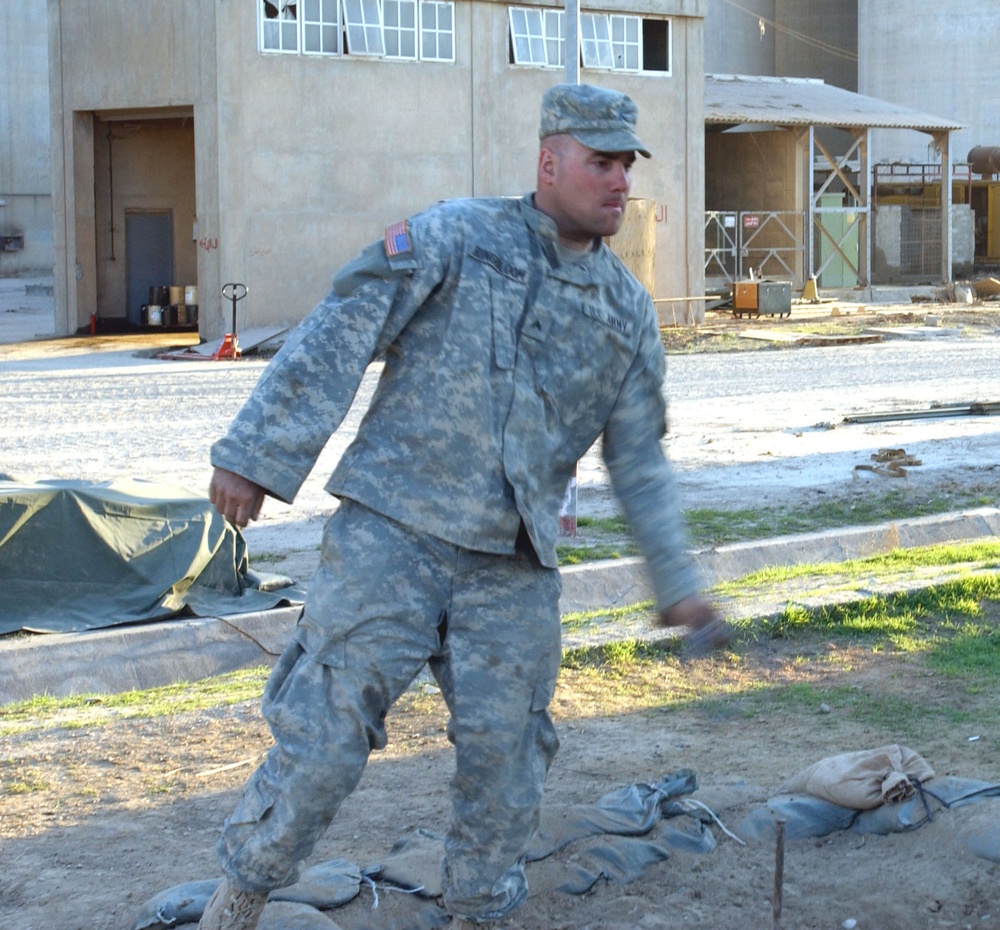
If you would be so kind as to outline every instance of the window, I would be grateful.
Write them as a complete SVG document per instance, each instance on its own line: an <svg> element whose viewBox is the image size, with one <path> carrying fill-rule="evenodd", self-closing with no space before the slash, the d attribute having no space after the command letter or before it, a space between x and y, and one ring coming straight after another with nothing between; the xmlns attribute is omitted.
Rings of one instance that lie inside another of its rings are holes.
<svg viewBox="0 0 1000 930"><path fill-rule="evenodd" d="M594 69L670 73L671 24L669 20L643 18L635 15L580 13L580 56L583 67ZM565 39L564 14L562 10L534 8L509 7L510 47L510 60L513 64L548 67L563 67Z"/></svg>
<svg viewBox="0 0 1000 930"><path fill-rule="evenodd" d="M346 49L351 55L384 55L385 49L382 32L382 10L379 0L344 0L345 29L347 38Z"/></svg>
<svg viewBox="0 0 1000 930"><path fill-rule="evenodd" d="M302 4L303 28L303 50L308 53L333 54L340 54L341 25L339 18L340 0L305 0Z"/></svg>
<svg viewBox="0 0 1000 930"><path fill-rule="evenodd" d="M517 64L536 65L548 65L543 23L542 11L538 9L512 8L508 9L514 60Z"/></svg>
<svg viewBox="0 0 1000 930"><path fill-rule="evenodd" d="M416 6L413 0L383 0L383 9L384 19L383 30L386 55L390 57L413 59L417 58L417 41Z"/></svg>
<svg viewBox="0 0 1000 930"><path fill-rule="evenodd" d="M565 43L564 24L564 13L560 10L544 10L543 19L547 64L560 67L564 67L564 47Z"/></svg>
<svg viewBox="0 0 1000 930"><path fill-rule="evenodd" d="M671 73L672 65L671 57L672 37L671 21L667 20L642 19L642 67L644 71Z"/></svg>
<svg viewBox="0 0 1000 930"><path fill-rule="evenodd" d="M454 22L453 18L454 4L440 0L421 0L419 7L420 11L420 32L421 38L420 55L423 60L451 62L455 61L454 40Z"/></svg>
<svg viewBox="0 0 1000 930"><path fill-rule="evenodd" d="M583 67L611 69L614 65L614 57L612 53L610 37L609 19L606 15L580 14L580 50Z"/></svg>
<svg viewBox="0 0 1000 930"><path fill-rule="evenodd" d="M640 18L632 16L613 15L609 16L611 50L614 62L614 68L622 70L631 70L635 71L640 69Z"/></svg>
<svg viewBox="0 0 1000 930"><path fill-rule="evenodd" d="M454 0L259 0L260 47L262 51L328 55L357 55L409 60L454 61Z"/></svg>
<svg viewBox="0 0 1000 930"><path fill-rule="evenodd" d="M262 0L262 25L261 44L263 49L275 51L298 51L298 36L297 3L278 0Z"/></svg>

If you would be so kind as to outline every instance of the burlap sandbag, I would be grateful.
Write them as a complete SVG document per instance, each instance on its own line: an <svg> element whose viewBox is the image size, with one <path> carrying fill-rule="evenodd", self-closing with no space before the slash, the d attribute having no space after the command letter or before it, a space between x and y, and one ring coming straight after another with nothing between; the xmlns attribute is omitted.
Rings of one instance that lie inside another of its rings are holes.
<svg viewBox="0 0 1000 930"><path fill-rule="evenodd" d="M933 768L917 753L896 743L874 749L845 753L822 759L795 775L782 786L782 791L791 794L804 793L848 807L864 810L873 809L883 804L905 800L914 794L918 783L926 782L934 776Z"/></svg>

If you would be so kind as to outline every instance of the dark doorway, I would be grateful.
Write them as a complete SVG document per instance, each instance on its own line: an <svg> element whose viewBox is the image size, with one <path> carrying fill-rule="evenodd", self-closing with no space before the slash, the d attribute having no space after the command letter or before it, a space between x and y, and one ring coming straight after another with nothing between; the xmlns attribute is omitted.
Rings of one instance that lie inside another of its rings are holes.
<svg viewBox="0 0 1000 930"><path fill-rule="evenodd" d="M150 287L168 287L174 279L173 232L173 211L161 211L126 211L127 308L126 315L128 322L137 326L142 322L142 307L149 304Z"/></svg>

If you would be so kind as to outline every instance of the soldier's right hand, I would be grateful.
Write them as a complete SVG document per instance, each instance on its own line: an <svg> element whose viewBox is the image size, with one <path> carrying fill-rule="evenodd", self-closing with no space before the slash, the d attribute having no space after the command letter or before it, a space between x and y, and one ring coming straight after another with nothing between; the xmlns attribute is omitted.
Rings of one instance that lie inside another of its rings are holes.
<svg viewBox="0 0 1000 930"><path fill-rule="evenodd" d="M263 488L254 482L226 469L215 467L209 489L209 498L219 513L238 527L243 528L251 521L258 518L266 492Z"/></svg>

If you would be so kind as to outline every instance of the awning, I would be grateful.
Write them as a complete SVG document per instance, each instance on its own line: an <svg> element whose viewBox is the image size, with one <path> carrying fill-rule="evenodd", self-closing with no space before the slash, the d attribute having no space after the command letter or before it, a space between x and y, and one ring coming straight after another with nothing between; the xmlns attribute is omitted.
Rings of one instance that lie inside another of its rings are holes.
<svg viewBox="0 0 1000 930"><path fill-rule="evenodd" d="M817 79L742 75L705 75L704 113L706 125L717 126L756 124L786 127L793 126L819 126L849 129L908 129L936 133L963 129L962 124L890 102L852 92Z"/></svg>

